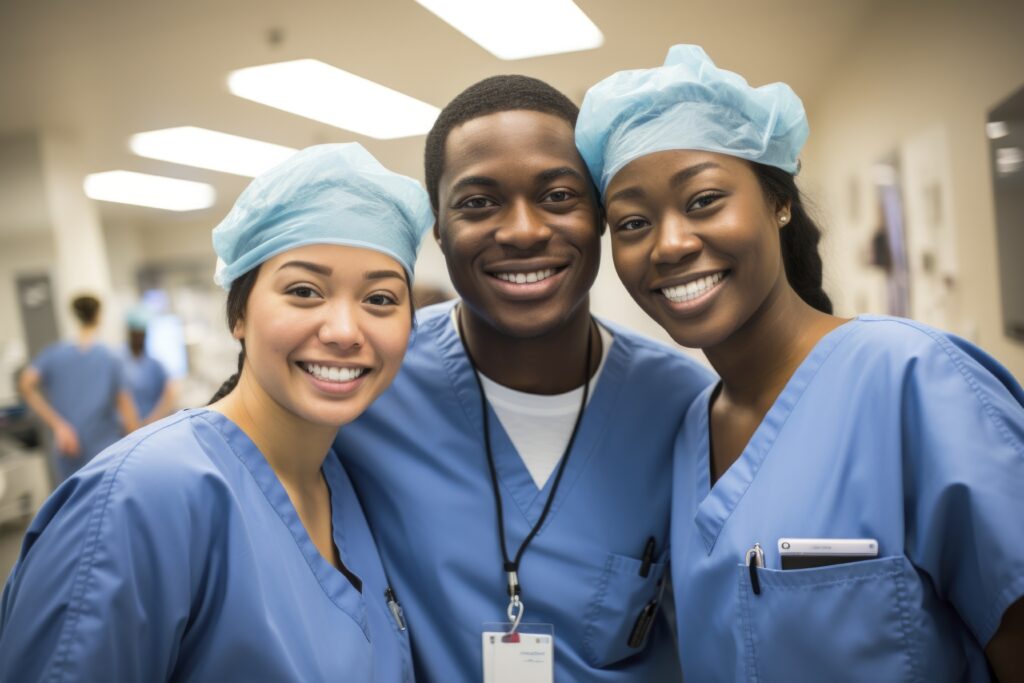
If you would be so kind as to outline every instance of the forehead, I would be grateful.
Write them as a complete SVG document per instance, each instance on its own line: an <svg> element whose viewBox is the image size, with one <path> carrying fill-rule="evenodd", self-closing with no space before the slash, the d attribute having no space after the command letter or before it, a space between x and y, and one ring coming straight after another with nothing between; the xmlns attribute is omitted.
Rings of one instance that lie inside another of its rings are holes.
<svg viewBox="0 0 1024 683"><path fill-rule="evenodd" d="M570 167L586 175L585 167L575 145L573 128L567 121L557 116L535 111L515 110L494 113L470 120L452 129L445 143L444 171L440 181L440 192L464 175L484 175L500 180L504 177L525 173L532 174L549 168Z"/></svg>
<svg viewBox="0 0 1024 683"><path fill-rule="evenodd" d="M355 279L361 279L365 271L393 270L399 273L404 273L402 265L394 258L377 250L347 245L329 244L313 244L293 248L276 255L265 262L261 268L261 273L274 274L283 266L289 263L298 262L315 265L329 270L336 276L352 275Z"/></svg>
<svg viewBox="0 0 1024 683"><path fill-rule="evenodd" d="M625 166L613 177L605 192L606 197L610 197L625 188L633 186L653 187L671 184L678 175L688 169L702 170L706 173L725 174L735 179L742 178L754 179L754 174L748 162L733 156L700 150L668 150L648 154L632 161Z"/></svg>

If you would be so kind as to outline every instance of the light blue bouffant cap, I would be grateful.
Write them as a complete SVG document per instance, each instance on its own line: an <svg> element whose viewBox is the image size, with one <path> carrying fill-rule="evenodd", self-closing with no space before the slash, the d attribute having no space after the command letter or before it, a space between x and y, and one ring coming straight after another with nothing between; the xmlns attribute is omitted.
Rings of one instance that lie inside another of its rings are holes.
<svg viewBox="0 0 1024 683"><path fill-rule="evenodd" d="M129 310L125 316L125 321L129 330L136 331L146 331L149 323L152 317L152 313L145 307L140 305Z"/></svg>
<svg viewBox="0 0 1024 683"><path fill-rule="evenodd" d="M239 197L231 211L213 231L213 246L219 258L214 281L226 290L234 280L265 261L287 250L314 244L332 244L359 247L381 252L393 258L403 266L411 282L422 235L432 226L434 219L427 194L418 181L387 170L358 143L318 145L304 149L252 181Z"/></svg>
<svg viewBox="0 0 1024 683"><path fill-rule="evenodd" d="M603 196L614 175L631 161L654 152L687 149L717 152L777 167L793 174L799 170L798 156L806 140L809 130L802 102L788 85L779 82L753 89L739 74L717 68L701 47L693 45L676 45L671 48L663 67L618 72L593 86L586 94L576 126L576 144Z"/></svg>

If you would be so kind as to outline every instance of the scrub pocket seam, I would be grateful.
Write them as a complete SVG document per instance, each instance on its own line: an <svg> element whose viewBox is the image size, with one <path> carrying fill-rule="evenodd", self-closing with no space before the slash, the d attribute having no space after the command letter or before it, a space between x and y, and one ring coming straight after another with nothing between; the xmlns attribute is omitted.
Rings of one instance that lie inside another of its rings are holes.
<svg viewBox="0 0 1024 683"><path fill-rule="evenodd" d="M600 660L590 643L595 630L600 607L604 600L610 578L614 556L609 554L604 564L596 591L590 603L581 643L585 655L593 664Z"/></svg>

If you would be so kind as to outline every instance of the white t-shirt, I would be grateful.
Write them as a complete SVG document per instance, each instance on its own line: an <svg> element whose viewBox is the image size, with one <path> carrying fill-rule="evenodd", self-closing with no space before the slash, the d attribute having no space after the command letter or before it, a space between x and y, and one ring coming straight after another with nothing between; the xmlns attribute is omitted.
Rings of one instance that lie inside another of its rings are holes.
<svg viewBox="0 0 1024 683"><path fill-rule="evenodd" d="M557 466L569 441L580 407L583 389L582 385L566 393L555 395L543 395L517 391L504 386L478 373L487 400L495 412L538 488L542 488ZM610 332L598 323L602 344L602 356L597 370L591 379L588 400L592 397L614 339ZM452 323L458 332L454 307L451 316Z"/></svg>

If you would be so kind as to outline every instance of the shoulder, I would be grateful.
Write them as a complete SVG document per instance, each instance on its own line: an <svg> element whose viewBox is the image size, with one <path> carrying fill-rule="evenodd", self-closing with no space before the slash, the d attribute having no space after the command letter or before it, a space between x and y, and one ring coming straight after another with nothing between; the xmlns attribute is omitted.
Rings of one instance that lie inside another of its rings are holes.
<svg viewBox="0 0 1024 683"><path fill-rule="evenodd" d="M69 480L72 484L92 490L103 505L139 507L156 511L167 511L209 506L217 496L212 494L227 487L224 477L210 456L211 445L208 439L202 439L196 428L203 411L182 411L136 431L109 447Z"/></svg>
<svg viewBox="0 0 1024 683"><path fill-rule="evenodd" d="M1024 390L1008 370L988 353L963 338L915 321L887 316L862 316L855 321L855 327L844 344L847 349L846 361L864 376L887 379L889 385L899 389L902 401L916 405L954 403L964 409L969 405L1001 424L1008 420L1016 423L1024 422Z"/></svg>
<svg viewBox="0 0 1024 683"><path fill-rule="evenodd" d="M892 369L904 369L919 376L931 372L944 373L954 371L969 382L991 375L1012 390L1019 387L1009 371L994 358L976 345L958 336L916 321L897 317L872 315L859 317L850 324L854 326L844 344L848 354L855 355L860 359L883 363Z"/></svg>
<svg viewBox="0 0 1024 683"><path fill-rule="evenodd" d="M655 377L663 375L667 381L678 381L689 378L704 387L713 380L714 374L710 368L676 348L650 338L604 319L598 319L599 323L613 334L615 345L621 345L628 356L631 367L631 373L650 374Z"/></svg>
<svg viewBox="0 0 1024 683"><path fill-rule="evenodd" d="M32 362L30 366L38 368L54 361L67 354L72 345L65 342L55 342L43 348Z"/></svg>

